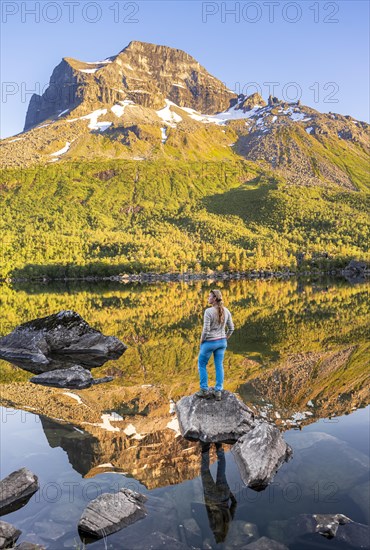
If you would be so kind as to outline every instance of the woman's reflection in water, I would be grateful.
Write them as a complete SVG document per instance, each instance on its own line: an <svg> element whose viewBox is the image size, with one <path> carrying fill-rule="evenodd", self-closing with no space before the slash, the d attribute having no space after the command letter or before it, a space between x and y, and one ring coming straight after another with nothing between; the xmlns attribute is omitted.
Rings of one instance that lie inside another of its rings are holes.
<svg viewBox="0 0 370 550"><path fill-rule="evenodd" d="M209 467L209 459L210 443L202 443L201 476L203 487L205 504L209 520L209 523L215 537L216 543L220 543L225 540L229 527L230 522L233 520L237 504L237 502L228 485L225 472L226 468L226 463L224 451L221 443L216 443L217 465L217 470L216 483L213 479Z"/></svg>

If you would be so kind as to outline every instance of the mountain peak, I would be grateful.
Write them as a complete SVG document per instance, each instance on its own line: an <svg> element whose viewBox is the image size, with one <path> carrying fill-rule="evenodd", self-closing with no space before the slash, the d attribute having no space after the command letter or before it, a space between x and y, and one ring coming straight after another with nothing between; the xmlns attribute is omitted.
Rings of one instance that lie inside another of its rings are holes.
<svg viewBox="0 0 370 550"><path fill-rule="evenodd" d="M42 96L33 93L27 112L24 131L29 129L52 117L57 117L62 112L78 109L77 114L84 114L126 99L144 107L159 109L163 108L166 98L180 106L184 106L206 114L214 114L228 109L236 98L236 94L228 89L223 82L212 75L191 56L182 50L166 46L133 40L116 55L97 62L83 61L64 56L51 75L49 87Z"/></svg>

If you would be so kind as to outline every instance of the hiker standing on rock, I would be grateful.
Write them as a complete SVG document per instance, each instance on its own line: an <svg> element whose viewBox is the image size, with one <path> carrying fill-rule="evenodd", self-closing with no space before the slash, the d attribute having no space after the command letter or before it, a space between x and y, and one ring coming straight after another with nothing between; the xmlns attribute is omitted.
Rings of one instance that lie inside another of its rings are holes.
<svg viewBox="0 0 370 550"><path fill-rule="evenodd" d="M235 329L230 311L223 305L222 295L220 290L216 289L210 291L208 301L211 306L205 310L203 328L200 340L200 350L198 358L198 367L200 379L200 391L196 393L197 397L211 398L213 394L209 391L208 384L207 365L211 355L214 354L214 360L216 375L216 384L214 394L217 400L221 400L221 392L223 388L224 375L223 362L224 356L227 346L227 340Z"/></svg>

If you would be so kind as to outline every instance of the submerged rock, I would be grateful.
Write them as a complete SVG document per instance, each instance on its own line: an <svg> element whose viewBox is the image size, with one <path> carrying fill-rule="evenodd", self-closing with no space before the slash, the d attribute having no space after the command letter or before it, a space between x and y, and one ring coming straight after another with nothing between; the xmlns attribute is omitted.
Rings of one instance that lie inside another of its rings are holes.
<svg viewBox="0 0 370 550"><path fill-rule="evenodd" d="M316 528L316 532L329 538L331 538L335 536L337 532L339 525L344 525L353 521L342 514L334 514L336 515L328 514L314 514L313 517L317 523Z"/></svg>
<svg viewBox="0 0 370 550"><path fill-rule="evenodd" d="M117 531L145 517L147 513L143 504L147 499L145 496L129 489L123 488L119 492L114 494L106 493L99 496L88 504L81 517L78 526L81 536L85 535L95 538L100 538Z"/></svg>
<svg viewBox="0 0 370 550"><path fill-rule="evenodd" d="M38 477L26 468L22 468L13 472L0 481L0 515L4 515L12 512L24 506L30 498L39 488Z"/></svg>
<svg viewBox="0 0 370 550"><path fill-rule="evenodd" d="M175 404L175 408L181 433L184 438L190 440L198 440L204 442L217 442L234 443L244 434L250 431L254 424L254 412L242 402L233 393L223 390L221 401L217 401L198 397L194 394L189 396L184 397Z"/></svg>
<svg viewBox="0 0 370 550"><path fill-rule="evenodd" d="M9 523L0 520L0 549L9 548L14 545L16 541L19 537L22 532Z"/></svg>
<svg viewBox="0 0 370 550"><path fill-rule="evenodd" d="M76 365L67 369L59 369L39 374L31 378L30 381L36 384L73 389L82 389L87 388L95 384L103 383L112 381L114 377L106 377L98 379L94 379L91 374L91 372L78 365Z"/></svg>
<svg viewBox="0 0 370 550"><path fill-rule="evenodd" d="M21 360L43 365L49 365L51 354L89 354L114 358L119 357L128 348L119 339L113 336L105 336L99 331L94 329L77 313L71 310L63 310L58 313L24 323L20 325L9 334L0 339L0 357L9 360ZM47 369L41 367L40 373Z"/></svg>
<svg viewBox="0 0 370 550"><path fill-rule="evenodd" d="M246 434L241 437L233 446L231 450L240 471L241 477L244 483L251 488L257 490L262 490L271 482L276 472L284 462L289 460L292 456L292 449L284 440L278 428L270 423L259 421L255 427Z"/></svg>
<svg viewBox="0 0 370 550"><path fill-rule="evenodd" d="M370 532L370 527L353 521L341 513L336 514L303 514L284 520L275 520L269 523L267 530L270 536L284 543L297 545L301 542L307 541L307 535L321 535L330 538L336 537L335 539L346 544L346 547L361 548L369 548Z"/></svg>
<svg viewBox="0 0 370 550"><path fill-rule="evenodd" d="M265 536L264 536L253 542L244 547L240 550L248 550L246 549L255 550L289 550L287 546L281 543L271 539Z"/></svg>

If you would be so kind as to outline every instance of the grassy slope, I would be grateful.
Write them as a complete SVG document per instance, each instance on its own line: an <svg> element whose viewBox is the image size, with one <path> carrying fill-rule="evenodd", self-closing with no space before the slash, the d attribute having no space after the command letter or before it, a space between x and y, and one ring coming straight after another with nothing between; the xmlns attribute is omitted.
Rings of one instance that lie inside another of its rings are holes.
<svg viewBox="0 0 370 550"><path fill-rule="evenodd" d="M166 161L144 162L114 160L89 162L62 163L41 168L2 171L0 205L3 215L0 221L0 230L3 235L0 276L47 274L51 276L65 274L108 274L136 271L178 271L182 269L232 269L296 267L296 251L304 251L307 259L326 251L332 263L344 264L350 257L368 258L369 225L366 206L369 202L369 192L364 188L359 192L347 192L340 188L308 188L291 186L254 163L245 161L203 162ZM105 180L96 176L107 170L114 170L114 177Z"/></svg>

